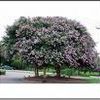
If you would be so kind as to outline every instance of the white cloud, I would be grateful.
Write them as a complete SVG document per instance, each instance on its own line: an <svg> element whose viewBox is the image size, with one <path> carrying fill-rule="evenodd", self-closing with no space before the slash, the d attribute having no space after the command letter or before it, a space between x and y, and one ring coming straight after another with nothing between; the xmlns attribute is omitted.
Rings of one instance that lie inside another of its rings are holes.
<svg viewBox="0 0 100 100"><path fill-rule="evenodd" d="M98 30L97 31L96 26L100 26L100 2L98 1L80 1L62 1L63 2L59 1L57 2L56 0L55 2L49 1L51 2L47 1L48 2L42 1L43 2L37 1L32 2L30 1L23 1L21 2L15 1L11 2L13 1L7 2L9 1L3 2L4 1L0 2L0 34L0 41L5 34L5 29L7 25L11 25L14 21L16 19L20 17L21 16L53 16L62 16L66 17L70 19L74 19L81 22L84 26L85 25L96 43L97 41L98 43L96 47L99 53L100 51L100 30Z"/></svg>

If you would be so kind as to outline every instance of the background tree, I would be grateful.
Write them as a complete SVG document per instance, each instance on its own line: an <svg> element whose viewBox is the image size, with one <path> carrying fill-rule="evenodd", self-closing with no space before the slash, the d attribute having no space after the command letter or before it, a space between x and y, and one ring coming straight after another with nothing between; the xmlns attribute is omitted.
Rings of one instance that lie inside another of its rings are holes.
<svg viewBox="0 0 100 100"><path fill-rule="evenodd" d="M2 65L8 63L7 54L7 50L6 46L5 46L3 41L0 41L0 64Z"/></svg>
<svg viewBox="0 0 100 100"><path fill-rule="evenodd" d="M63 17L37 17L29 18L21 17L17 20L16 20L14 24L7 29L7 33L9 40L12 51L16 52L16 51L20 53L21 57L26 61L34 66L35 70L35 75L38 76L38 69L40 68L44 68L44 74L46 74L46 68L50 65L54 67L56 71L58 77L60 77L60 71L63 66L69 67L73 67L81 69L92 69L96 67L96 63L97 53L95 49L95 43L88 32L86 28L78 22L67 19Z"/></svg>

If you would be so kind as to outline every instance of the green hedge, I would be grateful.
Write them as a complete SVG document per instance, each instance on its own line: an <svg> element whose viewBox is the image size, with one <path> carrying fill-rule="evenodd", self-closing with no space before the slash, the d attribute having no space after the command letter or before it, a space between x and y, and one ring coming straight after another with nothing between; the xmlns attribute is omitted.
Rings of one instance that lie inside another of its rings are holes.
<svg viewBox="0 0 100 100"><path fill-rule="evenodd" d="M5 75L6 71L2 69L0 69L0 75Z"/></svg>

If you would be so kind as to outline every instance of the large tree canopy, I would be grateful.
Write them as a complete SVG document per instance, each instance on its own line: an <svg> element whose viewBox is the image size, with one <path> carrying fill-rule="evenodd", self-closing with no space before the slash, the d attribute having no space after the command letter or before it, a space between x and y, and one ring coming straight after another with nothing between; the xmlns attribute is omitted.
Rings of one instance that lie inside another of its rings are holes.
<svg viewBox="0 0 100 100"><path fill-rule="evenodd" d="M95 43L88 32L87 33L87 29L82 25L79 22L67 19L63 17L36 17L30 18L20 17L19 19L15 21L15 22L11 27L10 25L7 31L9 36L10 39L10 37L14 39L12 42L14 45L13 50L17 50L26 61L32 64L37 67L43 67L43 66L47 67L47 65L51 65L58 68L62 67L63 65L66 66L74 67L87 68L92 68L96 67L96 63L97 53L95 49Z"/></svg>

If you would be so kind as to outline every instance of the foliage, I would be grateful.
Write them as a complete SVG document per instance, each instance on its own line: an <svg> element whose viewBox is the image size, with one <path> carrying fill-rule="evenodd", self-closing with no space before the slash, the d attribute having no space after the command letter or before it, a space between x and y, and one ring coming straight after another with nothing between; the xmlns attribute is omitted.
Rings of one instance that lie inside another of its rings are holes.
<svg viewBox="0 0 100 100"><path fill-rule="evenodd" d="M0 69L0 75L5 75L6 71L2 69Z"/></svg>
<svg viewBox="0 0 100 100"><path fill-rule="evenodd" d="M7 56L6 47L3 42L4 41L0 41L0 64L6 64L7 62L7 58L6 60Z"/></svg>
<svg viewBox="0 0 100 100"><path fill-rule="evenodd" d="M18 53L16 54L12 57L11 64L11 66L15 69L20 70L24 69L24 71L27 67L28 66L30 65L27 65L25 61L21 58L21 57Z"/></svg>
<svg viewBox="0 0 100 100"><path fill-rule="evenodd" d="M95 44L90 35L87 31L86 28L79 23L75 21L67 20L66 18L60 17L46 17L48 18L39 17L31 18L33 19L21 17L17 23L19 26L18 30L16 30L16 47L25 59L31 63L35 63L34 62L39 66L46 64L51 64L56 65L56 64L60 65L64 63L64 64L66 63L72 66L81 66L85 64L85 66L94 67L95 64L96 52L94 49Z"/></svg>
<svg viewBox="0 0 100 100"><path fill-rule="evenodd" d="M76 68L64 68L61 70L61 74L65 76L70 76L68 77L73 76L80 76L84 77L95 76L100 76L100 73L98 72L96 72L88 70L87 71L75 69Z"/></svg>
<svg viewBox="0 0 100 100"><path fill-rule="evenodd" d="M97 53L95 49L95 44L89 33L88 33L86 28L78 22L67 19L63 17L36 17L30 18L20 17L19 19L15 21L15 23L7 28L7 34L9 39L9 45L11 46L10 50L10 54L14 54L17 52L19 52L22 58L26 61L31 64L36 68L44 67L48 67L48 65L51 65L56 68L58 74L59 72L60 74L60 68L64 65L72 67L79 68L83 69L84 67L89 69L94 68L96 67L97 55Z"/></svg>
<svg viewBox="0 0 100 100"><path fill-rule="evenodd" d="M71 76L75 75L75 70L72 68L65 68L67 69L63 69L62 72L62 73L65 77L67 75L70 79L70 75Z"/></svg>

